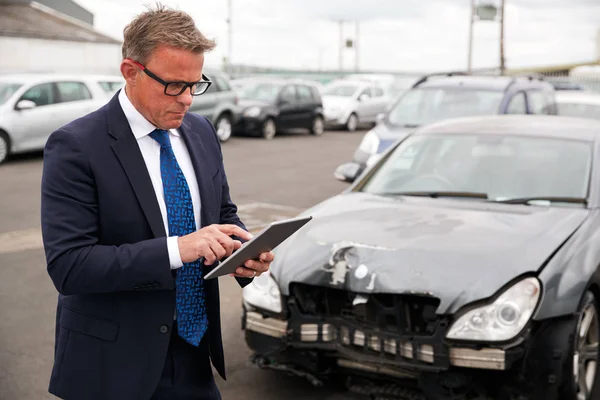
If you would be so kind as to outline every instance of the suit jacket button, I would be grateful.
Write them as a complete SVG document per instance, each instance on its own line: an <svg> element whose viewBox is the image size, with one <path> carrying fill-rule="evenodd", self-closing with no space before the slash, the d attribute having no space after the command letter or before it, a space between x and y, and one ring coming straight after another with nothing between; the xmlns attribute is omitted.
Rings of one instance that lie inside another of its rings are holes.
<svg viewBox="0 0 600 400"><path fill-rule="evenodd" d="M166 325L161 325L160 330L161 333L165 334L169 331L169 327Z"/></svg>

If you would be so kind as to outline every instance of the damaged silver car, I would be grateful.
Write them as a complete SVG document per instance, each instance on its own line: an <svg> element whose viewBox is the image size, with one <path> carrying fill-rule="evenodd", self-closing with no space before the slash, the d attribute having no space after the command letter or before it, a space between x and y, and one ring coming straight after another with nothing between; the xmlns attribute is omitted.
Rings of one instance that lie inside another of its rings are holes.
<svg viewBox="0 0 600 400"><path fill-rule="evenodd" d="M346 376L359 376L382 382L393 382L422 393L429 399L460 399L488 397L499 399L589 400L600 398L598 364L600 277L600 122L556 116L492 116L449 120L420 128L387 151L377 163L354 179L349 165L340 176L353 182L347 190L304 212L314 219L276 249L271 271L243 289L243 330L255 362L261 367L282 370L306 377L316 384Z"/></svg>

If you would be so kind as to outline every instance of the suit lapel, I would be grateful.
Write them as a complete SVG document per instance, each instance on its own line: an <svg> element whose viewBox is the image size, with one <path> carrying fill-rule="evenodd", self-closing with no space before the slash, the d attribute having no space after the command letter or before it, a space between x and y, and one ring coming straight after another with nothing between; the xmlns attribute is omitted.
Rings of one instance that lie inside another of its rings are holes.
<svg viewBox="0 0 600 400"><path fill-rule="evenodd" d="M136 140L118 100L118 92L109 103L108 108L108 121L109 133L117 140L112 144L112 148L120 162L126 174L138 201L150 226L152 232L155 237L164 237L166 234L162 217L154 189L144 160Z"/></svg>
<svg viewBox="0 0 600 400"><path fill-rule="evenodd" d="M212 176L211 172L214 171L214 167L211 167L207 161L207 156L205 148L197 133L192 132L190 123L185 118L179 130L188 149L198 184L200 193L201 209L201 226L203 227L211 224L208 211L211 205L210 199L214 198L211 193L213 187L212 180Z"/></svg>

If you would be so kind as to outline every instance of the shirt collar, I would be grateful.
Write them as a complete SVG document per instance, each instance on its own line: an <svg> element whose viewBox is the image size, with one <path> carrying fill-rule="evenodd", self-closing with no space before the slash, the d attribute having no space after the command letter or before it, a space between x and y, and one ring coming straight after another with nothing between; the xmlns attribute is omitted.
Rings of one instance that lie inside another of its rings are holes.
<svg viewBox="0 0 600 400"><path fill-rule="evenodd" d="M136 140L148 135L156 129L158 128L148 121L134 106L129 99L126 93L126 87L123 87L119 94L118 98L122 109L129 124L133 134ZM176 136L180 136L176 129L170 129L169 131Z"/></svg>

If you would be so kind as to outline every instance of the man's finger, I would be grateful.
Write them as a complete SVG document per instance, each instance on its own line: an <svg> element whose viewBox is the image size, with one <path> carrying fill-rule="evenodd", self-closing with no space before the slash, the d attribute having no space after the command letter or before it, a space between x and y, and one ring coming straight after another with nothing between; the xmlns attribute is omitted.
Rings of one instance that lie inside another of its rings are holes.
<svg viewBox="0 0 600 400"><path fill-rule="evenodd" d="M246 240L249 240L253 238L253 235L239 227L239 226L231 224L224 224L222 225L217 225L217 228L222 232L229 236L234 235Z"/></svg>
<svg viewBox="0 0 600 400"><path fill-rule="evenodd" d="M265 252L260 255L259 259L263 262L269 263L273 262L274 258L274 254L271 252Z"/></svg>

